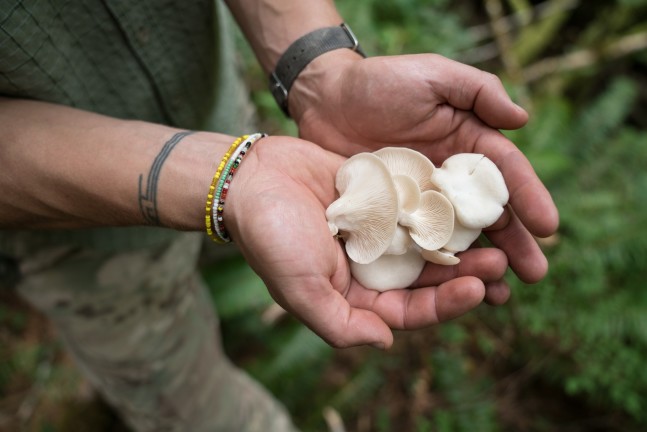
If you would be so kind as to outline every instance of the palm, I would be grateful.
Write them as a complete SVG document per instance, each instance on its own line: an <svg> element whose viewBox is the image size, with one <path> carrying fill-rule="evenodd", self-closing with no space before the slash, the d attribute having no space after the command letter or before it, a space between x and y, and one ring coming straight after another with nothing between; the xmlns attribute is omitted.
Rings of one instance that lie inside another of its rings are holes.
<svg viewBox="0 0 647 432"><path fill-rule="evenodd" d="M330 235L324 213L327 205L335 199L334 176L344 159L307 142L286 138L270 138L259 141L255 150L241 167L241 171L230 193L235 206L235 222L228 221L232 234L249 263L262 278L276 301L304 322L323 338L336 347L372 343L379 343L388 347L392 341L391 328L419 328L462 314L476 306L483 299L483 285L478 279L467 277L444 283L458 275L434 272L423 275L419 285L434 285L414 290L399 290L382 294L364 288L351 278L346 256L339 242Z"/></svg>

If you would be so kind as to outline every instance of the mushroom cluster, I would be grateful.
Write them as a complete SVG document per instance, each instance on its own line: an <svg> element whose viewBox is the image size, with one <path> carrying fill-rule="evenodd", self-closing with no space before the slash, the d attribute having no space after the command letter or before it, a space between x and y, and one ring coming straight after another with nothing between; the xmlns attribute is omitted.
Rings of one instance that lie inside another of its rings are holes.
<svg viewBox="0 0 647 432"><path fill-rule="evenodd" d="M381 291L404 288L412 284L419 276L427 261L444 265L457 265L461 261L455 254L465 250L477 239L483 229L493 224L500 216L508 200L508 191L502 175L494 163L482 154L462 153L448 158L440 168L435 168L432 162L419 152L406 148L387 147L372 153L360 153L348 159L337 172L335 185L340 196L325 211L331 234L340 237L344 240L352 275L365 287Z"/></svg>

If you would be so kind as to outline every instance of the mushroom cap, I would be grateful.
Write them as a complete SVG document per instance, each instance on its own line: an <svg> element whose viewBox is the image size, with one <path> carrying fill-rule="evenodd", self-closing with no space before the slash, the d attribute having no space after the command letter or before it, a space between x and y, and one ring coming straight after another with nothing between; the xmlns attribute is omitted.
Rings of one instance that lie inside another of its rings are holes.
<svg viewBox="0 0 647 432"><path fill-rule="evenodd" d="M440 193L432 190L429 190L422 193L419 208L413 213L400 213L398 222L402 225L407 227L413 240L423 249L433 250L438 249L445 245L450 238L453 230L454 220L454 210L448 199Z"/></svg>
<svg viewBox="0 0 647 432"><path fill-rule="evenodd" d="M417 183L413 178L407 175L393 175L392 177L398 196L398 200L399 212L413 213L419 206L421 198L421 192Z"/></svg>
<svg viewBox="0 0 647 432"><path fill-rule="evenodd" d="M455 217L454 224L454 228L450 239L442 248L451 252L461 252L469 248L474 241L478 238L482 231L480 228L470 228L464 227Z"/></svg>
<svg viewBox="0 0 647 432"><path fill-rule="evenodd" d="M503 206L508 202L509 194L503 176L495 164L482 154L462 153L451 156L445 161L440 169L435 169L430 179L452 203L458 219L463 226L474 229L487 227L491 225L499 218L503 211Z"/></svg>
<svg viewBox="0 0 647 432"><path fill-rule="evenodd" d="M436 189L430 179L435 168L432 162L421 153L412 149L400 147L385 147L373 153L383 161L392 175L405 175L410 177L416 181L421 191L431 190Z"/></svg>
<svg viewBox="0 0 647 432"><path fill-rule="evenodd" d="M454 253L443 249L435 250L424 250L424 248L421 252L421 256L427 261L437 264L442 265L455 265L460 262L460 258L454 256Z"/></svg>
<svg viewBox="0 0 647 432"><path fill-rule="evenodd" d="M367 288L379 291L385 291L395 289L401 289L410 286L419 276L424 268L425 262L419 252L412 248L404 254L400 255L382 255L374 261L368 264L361 264L351 261L350 264L351 273L355 279Z"/></svg>
<svg viewBox="0 0 647 432"><path fill-rule="evenodd" d="M336 187L341 196L326 209L326 216L331 234L337 227L345 241L346 252L350 259L358 263L366 264L376 259L385 252L391 243L397 225L398 205L397 193L389 172L383 162L371 153L360 153L348 159L339 169L336 176Z"/></svg>

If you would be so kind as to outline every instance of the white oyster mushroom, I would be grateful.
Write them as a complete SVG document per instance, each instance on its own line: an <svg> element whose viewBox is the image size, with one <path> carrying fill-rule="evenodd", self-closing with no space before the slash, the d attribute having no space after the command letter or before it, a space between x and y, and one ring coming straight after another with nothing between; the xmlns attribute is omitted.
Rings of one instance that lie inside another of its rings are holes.
<svg viewBox="0 0 647 432"><path fill-rule="evenodd" d="M406 288L414 282L419 276L423 269L425 264L425 260L416 249L410 248L405 254L399 255L382 255L373 262L366 264L361 264L351 261L350 266L351 272L357 281L367 288L379 291L383 291Z"/></svg>
<svg viewBox="0 0 647 432"><path fill-rule="evenodd" d="M384 253L391 243L396 230L398 211L398 200L395 186L385 165L379 158L370 153L360 153L348 159L339 169L336 175L336 188L341 196L326 209L326 217L332 234L339 232L345 241L346 252L350 259L358 263L366 264L375 260Z"/></svg>
<svg viewBox="0 0 647 432"><path fill-rule="evenodd" d="M423 249L420 253L423 259L430 262L441 265L455 265L460 262L460 258L454 256L454 253L443 249L435 250L425 250Z"/></svg>
<svg viewBox="0 0 647 432"><path fill-rule="evenodd" d="M408 228L412 238L422 249L433 250L441 248L451 238L454 222L454 210L448 199L440 193L429 189L421 194L420 205L416 211L412 213L400 213L398 223Z"/></svg>
<svg viewBox="0 0 647 432"><path fill-rule="evenodd" d="M419 207L421 198L421 192L417 183L413 178L406 175L393 175L392 177L398 196L398 201L399 213L405 212L406 213L412 213Z"/></svg>
<svg viewBox="0 0 647 432"><path fill-rule="evenodd" d="M401 226L402 225L397 225L396 230L390 245L384 253L390 255L401 255L406 253L413 245L413 240L410 235L408 229Z"/></svg>
<svg viewBox="0 0 647 432"><path fill-rule="evenodd" d="M432 162L420 152L408 148L394 147L385 147L373 153L383 161L392 175L405 175L412 178L418 185L421 192L429 190L437 190L430 180L435 168Z"/></svg>
<svg viewBox="0 0 647 432"><path fill-rule="evenodd" d="M462 153L451 156L443 163L442 167L434 170L431 177L431 182L452 202L458 220L464 227L472 229L480 229L492 225L500 216L509 198L509 194L502 175L496 165L489 159L482 154Z"/></svg>
<svg viewBox="0 0 647 432"><path fill-rule="evenodd" d="M482 231L483 230L479 228L476 229L464 227L455 217L454 224L454 229L449 240L442 248L446 250L454 253L463 251L469 248L474 241L478 238Z"/></svg>

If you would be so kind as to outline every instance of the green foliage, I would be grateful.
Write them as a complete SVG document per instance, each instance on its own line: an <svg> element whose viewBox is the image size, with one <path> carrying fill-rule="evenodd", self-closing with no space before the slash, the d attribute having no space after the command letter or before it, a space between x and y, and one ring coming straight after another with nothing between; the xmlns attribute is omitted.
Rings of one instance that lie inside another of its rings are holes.
<svg viewBox="0 0 647 432"><path fill-rule="evenodd" d="M473 46L473 41L469 33L465 32L460 12L461 6L447 0L396 0L387 2L378 0L352 1L345 0L336 2L341 13L348 21L369 55L388 55L427 52L433 52L449 56Z"/></svg>
<svg viewBox="0 0 647 432"><path fill-rule="evenodd" d="M267 291L263 282L253 271L240 256L235 256L219 262L217 266L208 269L203 273L207 284L212 288L214 301L223 320L233 319L247 315L252 312L258 312L274 302Z"/></svg>
<svg viewBox="0 0 647 432"><path fill-rule="evenodd" d="M441 337L448 347L441 347L430 354L431 370L435 372L435 387L432 389L443 397L444 403L439 409L434 410L432 418L427 427L433 426L431 430L442 432L465 432L477 430L485 432L499 431L496 418L496 412L490 392L492 388L492 381L487 377L479 377L472 360L466 352L468 336L465 328L459 324L445 324L441 330ZM419 422L419 425L424 425L428 422Z"/></svg>
<svg viewBox="0 0 647 432"><path fill-rule="evenodd" d="M520 64L526 64L533 60L543 51L548 47L560 30L562 26L569 16L568 12L562 9L562 2L558 1L548 2L548 8L549 12L546 19L528 24L522 28L513 48L513 54L518 60Z"/></svg>
<svg viewBox="0 0 647 432"><path fill-rule="evenodd" d="M14 346L11 352L7 351L1 347L0 357L3 361L0 364L0 382L2 391L14 380L19 376L30 381L35 378L39 362L43 354L43 347L23 344L20 346Z"/></svg>
<svg viewBox="0 0 647 432"><path fill-rule="evenodd" d="M647 371L644 367L647 350L647 295L643 287L647 272L647 231L640 228L647 218L647 173L644 168L647 161L647 134L625 124L636 98L637 84L625 78L617 78L594 100L578 112L566 109L567 100L540 101L537 108L537 122L512 136L528 153L553 194L561 213L560 243L548 253L553 268L547 279L537 287L516 289L515 309L522 328L530 331L523 347L535 355L537 349L529 345L540 343L545 349L554 349L557 354L546 370L552 378L561 381L567 394L585 395L594 402L626 411L642 424L647 424ZM546 159L532 157L539 151L559 155ZM554 139L541 139L540 130Z"/></svg>
<svg viewBox="0 0 647 432"><path fill-rule="evenodd" d="M11 344L10 336L16 336L24 331L26 324L26 316L22 311L18 311L0 303L0 329L2 329L2 333L0 333L0 394L5 393L12 384L19 380L24 380L31 381L35 376L38 365L46 350L45 346L31 344L23 342Z"/></svg>

